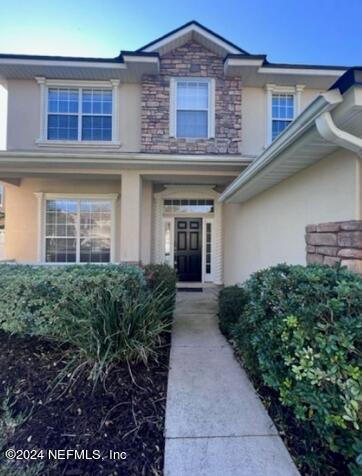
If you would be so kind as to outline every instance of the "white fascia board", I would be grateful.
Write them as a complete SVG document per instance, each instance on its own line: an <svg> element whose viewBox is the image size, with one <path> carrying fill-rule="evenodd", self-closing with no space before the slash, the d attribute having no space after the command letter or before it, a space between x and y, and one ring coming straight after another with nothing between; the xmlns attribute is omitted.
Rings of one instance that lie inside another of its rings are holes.
<svg viewBox="0 0 362 476"><path fill-rule="evenodd" d="M136 167L143 165L152 167L154 165L160 166L197 165L208 167L213 165L231 166L242 166L249 165L252 161L251 157L220 155L205 155L201 156L189 155L162 156L161 154L129 153L101 153L77 152L67 152L19 151L0 151L0 171L3 165L8 168L10 164L15 166L30 164L45 164L48 159L50 164L59 165L68 165L77 162L84 164L104 166L111 165L133 164Z"/></svg>
<svg viewBox="0 0 362 476"><path fill-rule="evenodd" d="M124 63L102 62L73 61L35 60L7 58L0 58L0 65L10 65L33 66L50 66L57 67L55 66L64 67L90 68L109 69L109 68L116 69L126 69L127 67Z"/></svg>
<svg viewBox="0 0 362 476"><path fill-rule="evenodd" d="M155 51L164 46L176 40L189 33L196 32L210 41L214 43L223 48L230 53L240 54L240 50L231 46L231 45L221 39L216 37L210 33L201 28L197 25L192 24L178 31L173 34L166 37L167 38L162 39L146 48L142 50L146 52L151 52Z"/></svg>
<svg viewBox="0 0 362 476"><path fill-rule="evenodd" d="M278 158L281 153L307 132L311 127L315 127L315 119L325 112L330 111L343 101L343 97L337 89L327 92L319 96L287 127L255 161L230 184L220 197L220 201L230 202L233 195L237 192L252 179L256 177L265 167Z"/></svg>
<svg viewBox="0 0 362 476"><path fill-rule="evenodd" d="M264 60L262 59L249 59L246 55L245 59L243 58L227 58L225 62L226 67L227 66L234 66L232 67L239 66L253 66L257 67L262 65Z"/></svg>
<svg viewBox="0 0 362 476"><path fill-rule="evenodd" d="M315 68L317 69L307 68L289 68L269 67L265 67L261 66L258 70L258 73L267 74L290 75L297 75L316 76L339 77L347 71L345 70L321 69Z"/></svg>
<svg viewBox="0 0 362 476"><path fill-rule="evenodd" d="M262 65L263 61L264 60L258 59L249 59L248 60L247 55L245 59L241 58L227 58L225 62L224 63L224 74L228 76L229 72L235 74L235 69L239 75L240 74L241 74L244 68L253 68L257 69L258 68Z"/></svg>
<svg viewBox="0 0 362 476"><path fill-rule="evenodd" d="M126 63L149 63L158 65L159 63L159 58L155 56L150 56L152 57L140 55L139 56L123 54L123 58Z"/></svg>

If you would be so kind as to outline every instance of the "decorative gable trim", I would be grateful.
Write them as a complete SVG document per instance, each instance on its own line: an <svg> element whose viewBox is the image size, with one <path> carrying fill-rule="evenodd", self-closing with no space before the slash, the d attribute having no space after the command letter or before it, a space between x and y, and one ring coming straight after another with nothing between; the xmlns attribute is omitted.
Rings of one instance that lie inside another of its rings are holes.
<svg viewBox="0 0 362 476"><path fill-rule="evenodd" d="M250 55L247 52L206 27L195 21L191 21L153 41L149 43L137 50L139 52L145 52L149 53L158 51L164 53L183 44L192 39L196 39L195 35L199 36L198 40L202 39L211 44L214 44L219 50L223 50L224 54L237 54Z"/></svg>

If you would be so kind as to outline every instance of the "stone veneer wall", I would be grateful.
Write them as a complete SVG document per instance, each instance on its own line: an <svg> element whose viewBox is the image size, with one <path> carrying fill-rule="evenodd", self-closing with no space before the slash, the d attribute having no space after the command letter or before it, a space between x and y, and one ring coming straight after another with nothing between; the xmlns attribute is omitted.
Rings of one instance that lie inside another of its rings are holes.
<svg viewBox="0 0 362 476"><path fill-rule="evenodd" d="M143 152L170 153L187 153L200 154L207 153L236 154L240 152L241 132L241 79L237 77L227 78L224 75L223 59L196 42L192 41L160 57L160 75L145 75L142 79L142 97L141 101L142 111L142 125L141 140ZM169 116L170 106L169 91L170 77L198 77L215 78L215 138L207 139L179 139L169 137Z"/></svg>
<svg viewBox="0 0 362 476"><path fill-rule="evenodd" d="M353 271L362 273L362 221L355 221L333 222L314 225L308 225L306 228L306 242L307 264L316 263L332 265L337 263L347 267Z"/></svg>

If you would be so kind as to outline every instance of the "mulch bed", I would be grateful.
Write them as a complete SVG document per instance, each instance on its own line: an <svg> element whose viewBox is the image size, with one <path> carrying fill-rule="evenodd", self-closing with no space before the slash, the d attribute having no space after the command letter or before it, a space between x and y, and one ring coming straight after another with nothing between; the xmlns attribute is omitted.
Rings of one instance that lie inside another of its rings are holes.
<svg viewBox="0 0 362 476"><path fill-rule="evenodd" d="M106 459L78 461L73 459L58 461L56 467L54 461L42 460L43 468L35 474L48 475L155 475L162 475L164 444L164 422L169 352L169 336L164 336L164 343L159 353L158 362L149 362L147 367L142 364L133 365L130 372L127 364L119 364L110 371L104 385L100 384L93 390L93 383L88 380L84 372L72 387L68 383L58 386L49 397L52 385L59 372L66 365L66 356L72 349L58 347L41 339L10 337L0 332L0 405L8 387L11 391L11 395L15 395L14 412L26 412L33 408L31 416L15 432L5 446L17 449L69 449L88 450L89 455L93 450L98 450ZM20 464L20 469L24 467L24 461L5 466L5 461L0 459L0 474L10 474L10 468ZM109 460L109 450L126 452L127 456L125 460Z"/></svg>

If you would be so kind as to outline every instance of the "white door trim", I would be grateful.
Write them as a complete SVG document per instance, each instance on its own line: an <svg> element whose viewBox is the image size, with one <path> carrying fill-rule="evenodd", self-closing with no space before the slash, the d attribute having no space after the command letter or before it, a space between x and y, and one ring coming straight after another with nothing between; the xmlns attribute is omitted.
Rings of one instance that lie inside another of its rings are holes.
<svg viewBox="0 0 362 476"><path fill-rule="evenodd" d="M174 234L175 218L190 217L202 218L202 282L213 282L216 284L222 284L223 279L222 218L222 205L218 200L220 194L209 186L189 186L171 185L165 187L165 190L154 194L154 216L153 245L152 262L159 263L167 262L170 266L174 267ZM163 208L163 200L167 198L182 199L191 199L198 198L214 200L214 213L207 214L199 213L164 213ZM211 273L206 275L206 224L211 222L212 230L211 255ZM171 224L171 246L170 255L167 260L164 252L165 248L165 238L164 240L166 222Z"/></svg>

